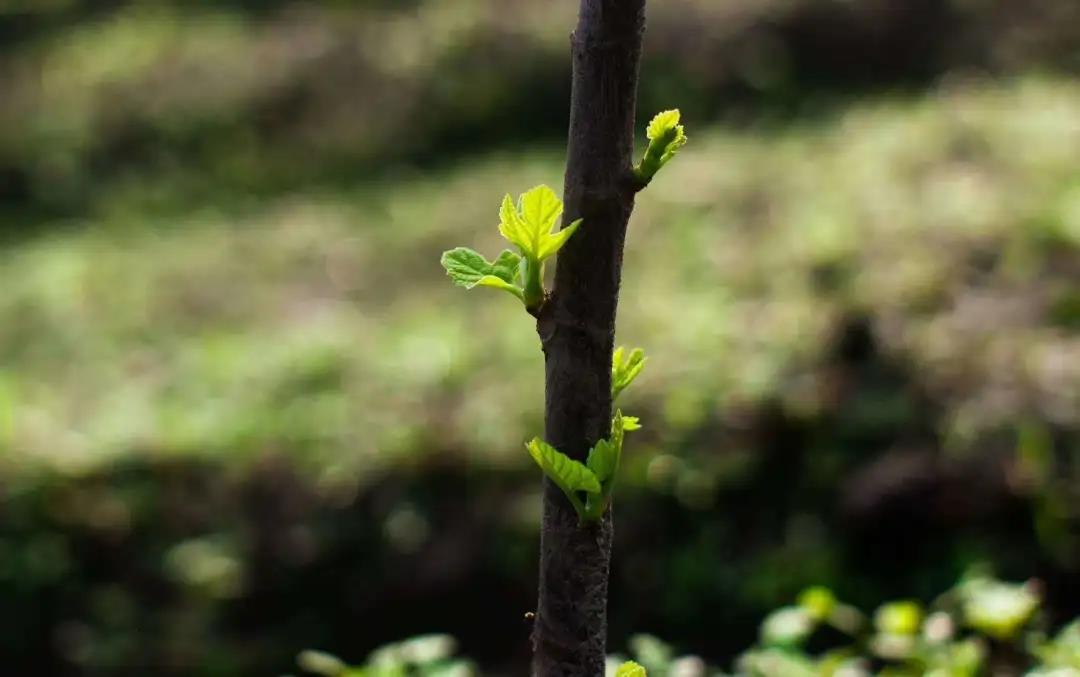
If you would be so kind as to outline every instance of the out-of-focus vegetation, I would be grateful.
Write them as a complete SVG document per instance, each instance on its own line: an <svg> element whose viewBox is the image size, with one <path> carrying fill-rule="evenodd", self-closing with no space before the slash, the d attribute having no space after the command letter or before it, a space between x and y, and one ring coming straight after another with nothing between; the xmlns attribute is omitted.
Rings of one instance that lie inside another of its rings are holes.
<svg viewBox="0 0 1080 677"><path fill-rule="evenodd" d="M451 631L490 674L521 674L534 595L538 480L520 443L542 426L535 405L543 393L533 327L509 298L477 305L446 283L437 255L456 243L496 251L494 199L561 178L572 2L84 2L0 2L0 589L0 655L10 670L28 674L278 675L305 646L354 658L400 636ZM754 641L761 616L817 582L864 609L883 598L930 599L976 561L992 561L1004 577L1043 580L1046 617L1057 626L1080 611L1080 98L1077 3L891 2L664 0L651 8L641 110L680 105L695 140L639 199L627 245L620 341L650 347L650 369L625 398L646 425L624 457L610 607L613 647L638 630L654 631L721 665Z"/></svg>
<svg viewBox="0 0 1080 677"><path fill-rule="evenodd" d="M427 635L412 638L383 646L373 651L364 666L350 666L334 655L315 650L306 650L299 655L297 663L305 672L328 677L407 677L411 675L418 677L474 677L477 673L475 667L466 660L453 658L456 641L447 635Z"/></svg>
<svg viewBox="0 0 1080 677"><path fill-rule="evenodd" d="M982 674L1022 674L1026 677L1069 677L1080 673L1080 617L1054 633L1047 631L1046 618L1040 613L1041 595L1037 580L1015 585L1003 582L975 570L926 608L912 600L888 602L878 607L872 617L838 600L829 588L811 587L800 593L797 604L774 610L761 624L759 641L734 661L735 677L975 677ZM455 644L451 638L439 635L419 637L375 649L364 667L351 667L335 656L311 650L301 653L297 662L308 672L331 677L402 677L406 675L448 675L471 677L477 672L467 661L452 658ZM607 659L607 677L621 677L633 668L633 675L659 677L723 677L727 672L710 667L697 655L678 655L672 646L652 635L638 634L628 640L634 662L616 654Z"/></svg>
<svg viewBox="0 0 1080 677"><path fill-rule="evenodd" d="M47 209L52 215L79 216L94 208L110 211L130 201L188 211L192 199L245 204L302 184L355 186L358 178L402 159L438 162L463 149L477 150L510 140L563 140L569 90L568 34L574 24L575 3L544 3L531 0L385 0L298 2L275 0L178 1L5 0L0 7L0 166L4 197ZM1071 73L1080 68L1080 8L1068 0L1044 0L1031 7L985 0L871 0L857 3L834 0L668 0L650 8L640 107L650 113L678 103L693 120L719 117L742 122L818 114L828 102L868 91L923 85L954 70L1010 74L1032 70Z"/></svg>
<svg viewBox="0 0 1080 677"><path fill-rule="evenodd" d="M1048 632L1046 619L1040 615L1041 595L1037 581L1007 584L975 571L924 609L920 603L908 599L880 605L871 618L838 601L828 588L809 588L800 595L798 604L774 611L763 621L759 643L736 660L736 673L748 677L796 677L800 676L881 677L973 677L984 674L1023 674L1028 677L1067 676L1080 671L1080 618L1073 621L1054 635Z"/></svg>

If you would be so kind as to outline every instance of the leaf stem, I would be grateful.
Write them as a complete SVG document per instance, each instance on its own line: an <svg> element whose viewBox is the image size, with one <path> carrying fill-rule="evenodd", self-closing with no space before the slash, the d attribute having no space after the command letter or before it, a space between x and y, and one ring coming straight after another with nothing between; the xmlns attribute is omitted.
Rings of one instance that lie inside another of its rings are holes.
<svg viewBox="0 0 1080 677"><path fill-rule="evenodd" d="M524 259L525 270L525 274L523 294L523 299L526 309L530 311L536 310L542 303L544 299L544 292L542 276L543 264L538 260L530 256Z"/></svg>

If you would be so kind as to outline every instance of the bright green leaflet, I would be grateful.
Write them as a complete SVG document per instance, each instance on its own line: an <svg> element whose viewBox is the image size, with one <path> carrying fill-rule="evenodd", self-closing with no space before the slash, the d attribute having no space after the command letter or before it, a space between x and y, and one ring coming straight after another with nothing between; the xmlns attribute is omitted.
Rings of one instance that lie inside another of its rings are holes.
<svg viewBox="0 0 1080 677"><path fill-rule="evenodd" d="M618 409L613 417L610 438L601 440L590 450L584 465L560 452L539 438L535 438L526 445L532 457L548 477L562 489L576 510L582 522L597 520L601 517L609 504L615 477L620 464L624 432L638 427L636 417L624 417ZM581 501L580 492L586 493L585 502Z"/></svg>
<svg viewBox="0 0 1080 677"><path fill-rule="evenodd" d="M619 449L610 440L600 440L589 452L586 464L593 473L602 486L612 478L617 470L619 459Z"/></svg>
<svg viewBox="0 0 1080 677"><path fill-rule="evenodd" d="M523 300L523 289L517 284L521 257L510 250L504 250L494 262L489 262L479 253L465 247L459 247L443 253L441 263L455 283L468 289L478 286L488 286L508 291Z"/></svg>
<svg viewBox="0 0 1080 677"><path fill-rule="evenodd" d="M563 203L550 187L543 185L539 185L520 195L516 208L509 194L504 197L500 210L500 232L508 241L517 246L522 256L530 260L541 262L558 252L580 225L581 219L576 220L564 229L555 231L563 210Z"/></svg>
<svg viewBox="0 0 1080 677"><path fill-rule="evenodd" d="M633 661L628 661L619 666L616 672L616 677L647 677L647 673L644 667Z"/></svg>
<svg viewBox="0 0 1080 677"><path fill-rule="evenodd" d="M612 400L617 399L618 395L634 381L644 368L646 359L643 349L635 348L627 354L624 348L620 346L614 351L613 356L611 378L611 384Z"/></svg>
<svg viewBox="0 0 1080 677"><path fill-rule="evenodd" d="M587 498L583 519L599 519L608 506L621 459L624 435L627 430L637 429L636 417L624 417L621 411L617 410L612 420L610 439L601 440L591 449L587 458L586 465L595 474L601 485L600 495L590 494Z"/></svg>
<svg viewBox="0 0 1080 677"><path fill-rule="evenodd" d="M601 488L598 479L590 469L578 461L572 459L537 437L525 445L534 460L543 471L567 496L582 519L586 515L585 507L577 493L584 492L591 494L600 494Z"/></svg>
<svg viewBox="0 0 1080 677"><path fill-rule="evenodd" d="M523 279L523 301L527 309L534 310L542 304L545 297L543 286L544 261L559 251L581 224L580 218L561 230L556 230L563 208L563 203L550 187L540 184L520 196L516 207L509 195L504 196L500 210L500 222L499 229L504 238L518 247L523 261L521 268Z"/></svg>
<svg viewBox="0 0 1080 677"><path fill-rule="evenodd" d="M679 109L674 109L658 113L648 125L646 132L649 143L641 162L634 168L635 176L644 184L648 184L659 170L670 160L687 141L683 126L679 124L681 116Z"/></svg>
<svg viewBox="0 0 1080 677"><path fill-rule="evenodd" d="M622 414L621 410L617 409L612 421L611 439L614 446L621 452L625 431L636 429L627 427L628 420L638 421L636 417L627 417Z"/></svg>

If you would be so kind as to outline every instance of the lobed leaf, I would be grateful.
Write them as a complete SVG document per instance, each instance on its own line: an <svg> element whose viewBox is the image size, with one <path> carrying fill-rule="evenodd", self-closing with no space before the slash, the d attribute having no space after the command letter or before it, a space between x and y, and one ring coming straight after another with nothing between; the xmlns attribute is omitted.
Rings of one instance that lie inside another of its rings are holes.
<svg viewBox="0 0 1080 677"><path fill-rule="evenodd" d="M514 204L510 195L506 194L503 199L500 209L500 218L499 231L506 240L517 246L523 255L527 255L527 252L531 251L533 239L523 219Z"/></svg>
<svg viewBox="0 0 1080 677"><path fill-rule="evenodd" d="M517 282L521 258L518 254L509 250L503 250L492 264L493 275L509 283L513 284Z"/></svg>
<svg viewBox="0 0 1080 677"><path fill-rule="evenodd" d="M509 195L504 196L500 209L500 234L520 250L522 256L534 262L538 263L556 254L579 227L582 220L577 220L560 230L556 230L563 210L563 202L549 186L539 185L527 191L520 196L516 207Z"/></svg>
<svg viewBox="0 0 1080 677"><path fill-rule="evenodd" d="M549 233L555 226L557 221L563 210L563 204L561 200L550 187L541 184L523 193L519 199L519 211L523 220L533 232L535 249L539 249L541 233Z"/></svg>
<svg viewBox="0 0 1080 677"><path fill-rule="evenodd" d="M593 471L578 461L572 459L537 437L530 441L526 446L530 454L539 467L565 492L570 493L578 491L583 491L589 493L600 493L601 489L599 481Z"/></svg>
<svg viewBox="0 0 1080 677"><path fill-rule="evenodd" d="M446 252L442 255L441 262L448 275L457 285L470 289L480 285L503 289L522 299L522 289L517 283L519 266L521 257L510 250L505 250L492 262L487 261L480 253L465 247L459 247Z"/></svg>
<svg viewBox="0 0 1080 677"><path fill-rule="evenodd" d="M557 253L578 228L583 220L579 218L564 228L553 234L549 234L543 238L539 248L538 259L543 260Z"/></svg>

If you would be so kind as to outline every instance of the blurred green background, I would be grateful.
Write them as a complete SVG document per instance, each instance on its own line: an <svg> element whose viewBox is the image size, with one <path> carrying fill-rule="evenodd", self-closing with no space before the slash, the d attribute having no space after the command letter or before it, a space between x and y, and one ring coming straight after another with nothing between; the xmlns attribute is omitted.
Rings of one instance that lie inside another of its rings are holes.
<svg viewBox="0 0 1080 677"><path fill-rule="evenodd" d="M315 646L357 661L382 642L423 632L451 632L490 674L523 674L536 574L540 479L521 443L542 429L543 364L531 322L508 296L454 289L437 263L442 250L462 244L495 254L498 200L541 182L560 187L569 91L568 39L577 3L528 0L243 1L0 0L0 660L13 675L273 675L291 671L298 651ZM722 665L754 639L761 616L816 582L865 607L887 597L932 598L974 562L987 562L1006 578L1040 577L1054 620L1080 614L1080 79L1080 5L1073 0L655 0L650 6L638 129L659 109L680 106L692 142L638 201L627 243L618 342L647 348L650 364L624 402L646 427L631 440L618 494L610 616L611 647L648 630Z"/></svg>

